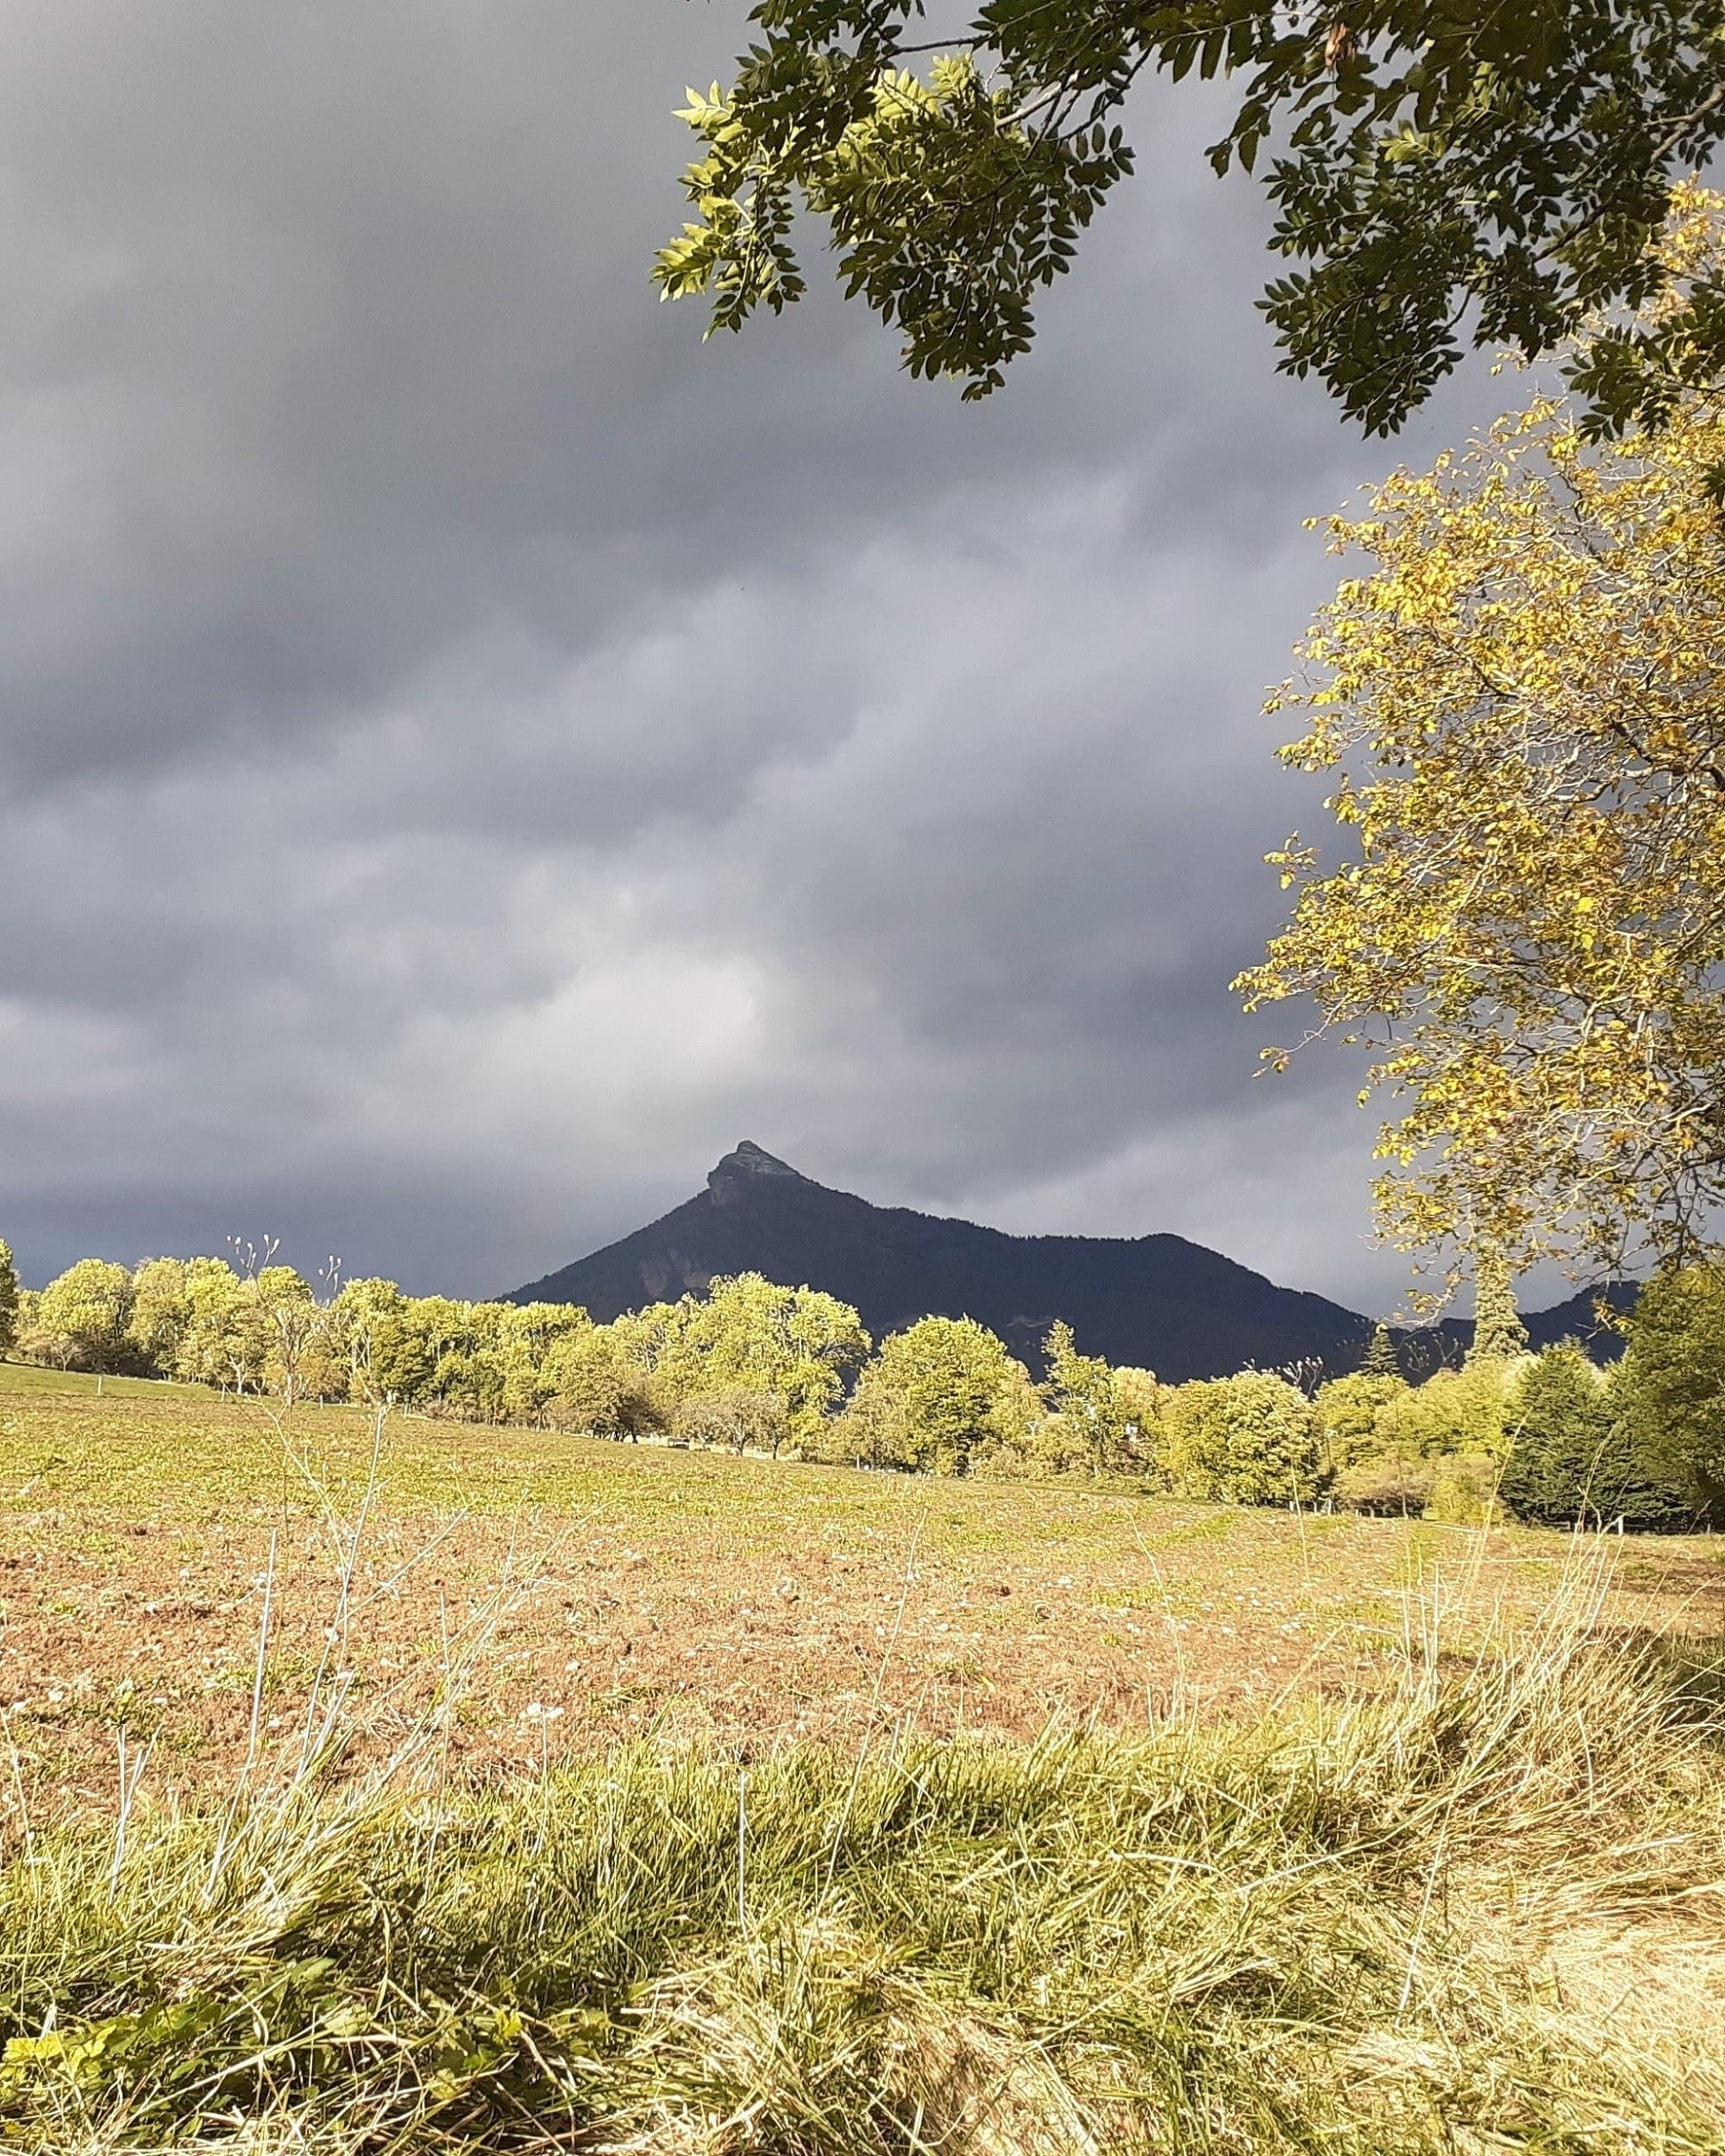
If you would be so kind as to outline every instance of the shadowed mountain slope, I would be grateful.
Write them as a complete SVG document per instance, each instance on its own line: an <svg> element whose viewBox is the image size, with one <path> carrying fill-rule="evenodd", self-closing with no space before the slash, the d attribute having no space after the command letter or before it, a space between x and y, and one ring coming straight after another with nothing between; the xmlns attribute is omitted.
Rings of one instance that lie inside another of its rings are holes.
<svg viewBox="0 0 1725 2156"><path fill-rule="evenodd" d="M1082 1350L1121 1363L1149 1366L1170 1381L1321 1356L1334 1368L1352 1365L1370 1332L1366 1319L1320 1296L1280 1288L1258 1274L1176 1235L1152 1235L1136 1239L1013 1235L965 1221L881 1206L814 1182L747 1140L713 1168L704 1192L646 1227L518 1291L510 1298L580 1303L599 1322L644 1304L703 1290L712 1276L753 1269L781 1283L819 1288L856 1307L876 1340L928 1313L975 1317L1032 1361L1051 1321L1067 1318Z"/></svg>
<svg viewBox="0 0 1725 2156"><path fill-rule="evenodd" d="M1170 1382L1320 1358L1332 1373L1355 1368L1371 1336L1371 1320L1319 1295L1287 1288L1204 1247L1170 1233L1127 1238L1013 1235L969 1222L879 1206L813 1181L747 1140L710 1171L706 1190L643 1229L512 1293L506 1300L579 1303L599 1323L649 1303L703 1291L714 1276L755 1270L781 1284L822 1288L857 1308L875 1341L927 1314L973 1317L990 1327L1036 1369L1049 1325L1063 1317L1073 1326L1080 1349L1114 1363L1149 1367ZM1526 1319L1534 1347L1564 1337L1596 1335L1592 1290ZM1402 1336L1410 1375L1462 1355L1471 1327L1453 1319L1432 1331ZM1613 1343L1600 1338L1593 1351L1611 1353Z"/></svg>

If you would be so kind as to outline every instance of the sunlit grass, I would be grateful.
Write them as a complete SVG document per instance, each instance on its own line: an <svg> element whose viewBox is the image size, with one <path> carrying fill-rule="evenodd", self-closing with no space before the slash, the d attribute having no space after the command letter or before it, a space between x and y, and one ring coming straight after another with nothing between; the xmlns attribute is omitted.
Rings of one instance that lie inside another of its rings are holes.
<svg viewBox="0 0 1725 2156"><path fill-rule="evenodd" d="M376 1771L343 1779L339 1714L310 1764L254 1769L227 1804L194 1815L154 1807L145 1773L118 1826L16 1835L0 1877L0 2132L44 2156L175 2148L411 2152L566 2148L859 2156L1123 2149L1425 2156L1462 2149L1703 2151L1724 2147L1725 1768L1707 1683L1643 1646L1602 1647L1593 1635L1603 1582L1595 1560L1577 1564L1543 1620L1470 1666L1451 1667L1428 1628L1390 1694L1372 1702L1299 1701L1253 1721L1200 1722L1176 1714L1134 1740L1065 1735L1031 1746L911 1741L892 1728L850 1748L787 1746L753 1763L706 1747L636 1744L489 1792L457 1792L439 1776L436 1714Z"/></svg>
<svg viewBox="0 0 1725 2156"><path fill-rule="evenodd" d="M1408 2156L1518 2148L1563 2156L1725 2150L1725 1769L1699 1628L1661 1643L1615 1588L1619 1545L1172 1505L1088 1490L958 1485L306 1409L284 1420L256 1403L47 1389L0 1401L0 1601L16 1633L28 1580L43 1581L35 1633L78 1661L62 1682L22 1666L0 1696L0 2143L51 2156L181 2151L374 2156L560 2149L746 2156L1084 2156L1120 2150ZM1056 1716L1039 1741L919 1733L937 1675L985 1688L1002 1646L1076 1655L1101 1628L1145 1681L1126 1725ZM735 1688L852 1687L821 1742L770 1716L734 1739L660 1720L671 1667ZM807 1600L779 1606L775 1652L855 1620L825 1663L749 1663L726 1597L762 1602L794 1556ZM1289 1658L1268 1707L1206 1690L1254 1621ZM1371 1639L1370 1683L1319 1685L1304 1663L1307 1621ZM444 1578L418 1631L403 1598L431 1561ZM57 1743L85 1793L70 1805L43 1764ZM453 1590L491 1552L505 1570Z"/></svg>
<svg viewBox="0 0 1725 2156"><path fill-rule="evenodd" d="M64 1395L90 1400L104 1398L135 1399L175 1395L184 1400L209 1400L209 1388L164 1379L149 1379L60 1370L36 1365L0 1360L0 1405L8 1395Z"/></svg>
<svg viewBox="0 0 1725 2156"><path fill-rule="evenodd" d="M0 1396L0 1705L17 1747L17 1778L39 1807L97 1812L109 1801L117 1726L157 1742L154 1775L193 1804L225 1785L241 1751L263 1577L274 1566L268 1713L285 1726L299 1712L321 1654L328 1587L342 1561L341 1523L364 1501L370 1520L357 1582L367 1656L353 1683L406 1687L403 1714L422 1711L447 1633L506 1570L529 1582L502 1652L472 1689L451 1747L462 1777L511 1771L539 1739L522 1717L536 1703L550 1709L553 1760L655 1733L768 1747L799 1737L844 1744L869 1708L884 1648L881 1714L925 1735L972 1731L1027 1740L1049 1726L1135 1731L1174 1699L1212 1714L1258 1708L1286 1691L1364 1691L1392 1679L1414 1601L1439 1593L1452 1648L1477 1650L1500 1615L1525 1622L1545 1604L1570 1546L1563 1535L1198 1505L1074 1484L958 1482L389 1416L380 1433L362 1413L163 1391L119 1396L48 1389ZM1647 1537L1625 1544L1606 1623L1628 1632L1718 1627L1725 1541ZM16 1802L0 1776L0 1814ZM391 1740L373 1730L365 1759Z"/></svg>

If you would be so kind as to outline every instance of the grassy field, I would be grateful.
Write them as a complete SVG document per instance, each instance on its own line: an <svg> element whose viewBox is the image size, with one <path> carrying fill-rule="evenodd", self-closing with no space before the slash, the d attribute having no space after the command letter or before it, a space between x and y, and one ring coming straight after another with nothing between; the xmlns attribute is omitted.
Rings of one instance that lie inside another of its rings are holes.
<svg viewBox="0 0 1725 2156"><path fill-rule="evenodd" d="M54 2156L183 2150L365 2156L557 2150L724 2156L1092 2156L1113 2149L1372 2156L1725 2151L1725 1766L1716 1708L1725 1562L1712 1539L1615 1542L1201 1507L1088 1489L956 1484L313 1409L286 1415L178 1388L113 1388L0 1366L0 2143Z"/></svg>
<svg viewBox="0 0 1725 2156"><path fill-rule="evenodd" d="M1458 1652L1496 1620L1540 1611L1567 1558L1565 1537L1195 1506L1077 1489L957 1483L478 1427L312 1408L287 1414L174 1387L96 1397L93 1382L0 1365L0 1698L25 1787L63 1806L111 1804L118 1730L155 1745L152 1777L182 1790L224 1786L248 1744L265 1596L262 1735L287 1744L304 1726L314 1683L334 1667L386 1747L460 1669L462 1701L450 1755L474 1773L595 1750L650 1730L759 1749L797 1736L847 1742L869 1720L938 1736L963 1729L1030 1739L1051 1727L1138 1730L1174 1705L1239 1711L1301 1689L1357 1690L1400 1666L1435 1596L1446 1645ZM1721 1629L1725 1541L1697 1539L1626 1544L1603 1621L1628 1630Z"/></svg>
<svg viewBox="0 0 1725 2156"><path fill-rule="evenodd" d="M169 1395L185 1399L209 1399L209 1389L200 1385L178 1383L174 1381L86 1374L14 1363L0 1363L0 1402L11 1395L37 1393L92 1399L160 1398Z"/></svg>

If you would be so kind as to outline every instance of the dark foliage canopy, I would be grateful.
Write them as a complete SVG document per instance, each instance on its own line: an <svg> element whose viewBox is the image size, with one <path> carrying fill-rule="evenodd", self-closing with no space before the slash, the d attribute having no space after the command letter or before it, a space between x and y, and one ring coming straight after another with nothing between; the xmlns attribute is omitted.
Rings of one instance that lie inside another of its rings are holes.
<svg viewBox="0 0 1725 2156"><path fill-rule="evenodd" d="M1615 1387L1620 1419L1640 1457L1658 1463L1659 1479L1683 1490L1691 1514L1725 1526L1725 1265L1712 1262L1662 1272L1647 1283L1626 1325L1630 1345Z"/></svg>
<svg viewBox="0 0 1725 2156"><path fill-rule="evenodd" d="M1546 1350L1522 1378L1509 1422L1511 1445L1502 1471L1498 1494L1519 1519L1552 1525L1606 1526L1619 1520L1632 1529L1667 1528L1691 1524L1697 1501L1665 1451L1642 1443L1638 1429L1621 1419L1610 1389L1579 1348L1567 1341Z"/></svg>
<svg viewBox="0 0 1725 2156"><path fill-rule="evenodd" d="M732 85L693 97L685 115L706 147L685 180L696 217L661 254L656 273L666 295L709 294L716 328L737 329L761 304L777 312L805 291L791 230L804 208L827 219L842 285L900 332L912 373L959 378L968 398L988 394L1032 339L1032 296L1070 266L1079 236L1134 160L1119 116L1140 77L1224 77L1240 89L1230 126L1208 153L1216 172L1259 170L1274 212L1270 244L1290 266L1264 294L1287 372L1316 374L1368 431L1392 432L1473 345L1548 352L1601 310L1643 303L1659 273L1646 258L1676 175L1704 163L1725 132L1725 30L1715 0L1336 0L1330 6L1245 0L986 0L950 38L930 41L920 0L762 0ZM1725 355L1725 287L1693 289L1660 324L1595 342L1578 381L1601 431L1659 413L1676 379L1716 377Z"/></svg>

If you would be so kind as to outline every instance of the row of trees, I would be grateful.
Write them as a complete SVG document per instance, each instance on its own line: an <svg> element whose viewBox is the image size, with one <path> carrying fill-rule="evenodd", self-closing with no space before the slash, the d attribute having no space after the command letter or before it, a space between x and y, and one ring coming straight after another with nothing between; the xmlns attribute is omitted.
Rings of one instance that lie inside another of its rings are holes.
<svg viewBox="0 0 1725 2156"><path fill-rule="evenodd" d="M1323 1385L1312 1403L1328 1490L1341 1505L1372 1514L1427 1514L1458 1522L1480 1522L1498 1508L1525 1522L1560 1526L1623 1524L1632 1529L1669 1529L1700 1525L1719 1516L1725 1496L1725 1423L1673 1412L1668 1349L1686 1363L1695 1343L1665 1341L1651 1326L1639 1328L1636 1347L1609 1369L1599 1368L1572 1341L1509 1358L1476 1359L1411 1387L1398 1378L1360 1373ZM1725 1360L1710 1389L1724 1398ZM1725 1332L1712 1350L1725 1357Z"/></svg>
<svg viewBox="0 0 1725 2156"><path fill-rule="evenodd" d="M841 1399L872 1344L854 1310L818 1290L781 1288L753 1274L715 1282L709 1294L655 1306L599 1326L580 1307L408 1296L389 1280L360 1278L323 1297L295 1269L273 1263L254 1271L205 1257L149 1258L134 1269L96 1259L79 1260L39 1293L20 1288L6 1260L9 1292L0 1288L0 1348L62 1369L170 1378L295 1401L388 1402L467 1420L536 1423L624 1437L663 1431L699 1401L712 1424L719 1401L747 1427L734 1441L806 1442Z"/></svg>
<svg viewBox="0 0 1725 2156"><path fill-rule="evenodd" d="M217 1258L151 1258L135 1269L85 1259L36 1294L22 1289L0 1244L0 1347L64 1368L167 1376L281 1398L385 1403L467 1420L524 1423L623 1439L649 1437L910 1472L1121 1479L1191 1497L1251 1504L1308 1505L1329 1499L1363 1510L1479 1520L1499 1504L1525 1520L1664 1527L1725 1517L1725 1266L1674 1269L1650 1283L1630 1319L1627 1355L1608 1372L1570 1343L1531 1356L1504 1281L1483 1282L1474 1347L1465 1365L1409 1384L1382 1328L1360 1369L1308 1388L1261 1369L1176 1385L1082 1353L1066 1324L1051 1329L1040 1382L993 1332L973 1319L929 1316L874 1346L856 1311L829 1294L745 1274L598 1326L580 1308L410 1297L387 1280L361 1279L323 1298L292 1269L271 1263L248 1274Z"/></svg>
<svg viewBox="0 0 1725 2156"><path fill-rule="evenodd" d="M283 1264L242 1271L223 1259L154 1257L132 1269L93 1258L78 1262L40 1292L19 1289L7 1261L9 1300L0 1300L0 1346L60 1369L172 1378L282 1399L398 1405L467 1420L528 1423L626 1439L650 1435L919 1471L963 1473L988 1463L1029 1471L1134 1472L1161 1389L1148 1372L1117 1369L1077 1352L1070 1327L1057 1324L1047 1342L1051 1374L1041 1387L991 1332L969 1319L928 1318L886 1340L877 1355L856 1310L820 1290L780 1287L753 1273L715 1280L707 1290L595 1325L580 1307L408 1296L386 1279L358 1279L321 1299L307 1278Z"/></svg>

